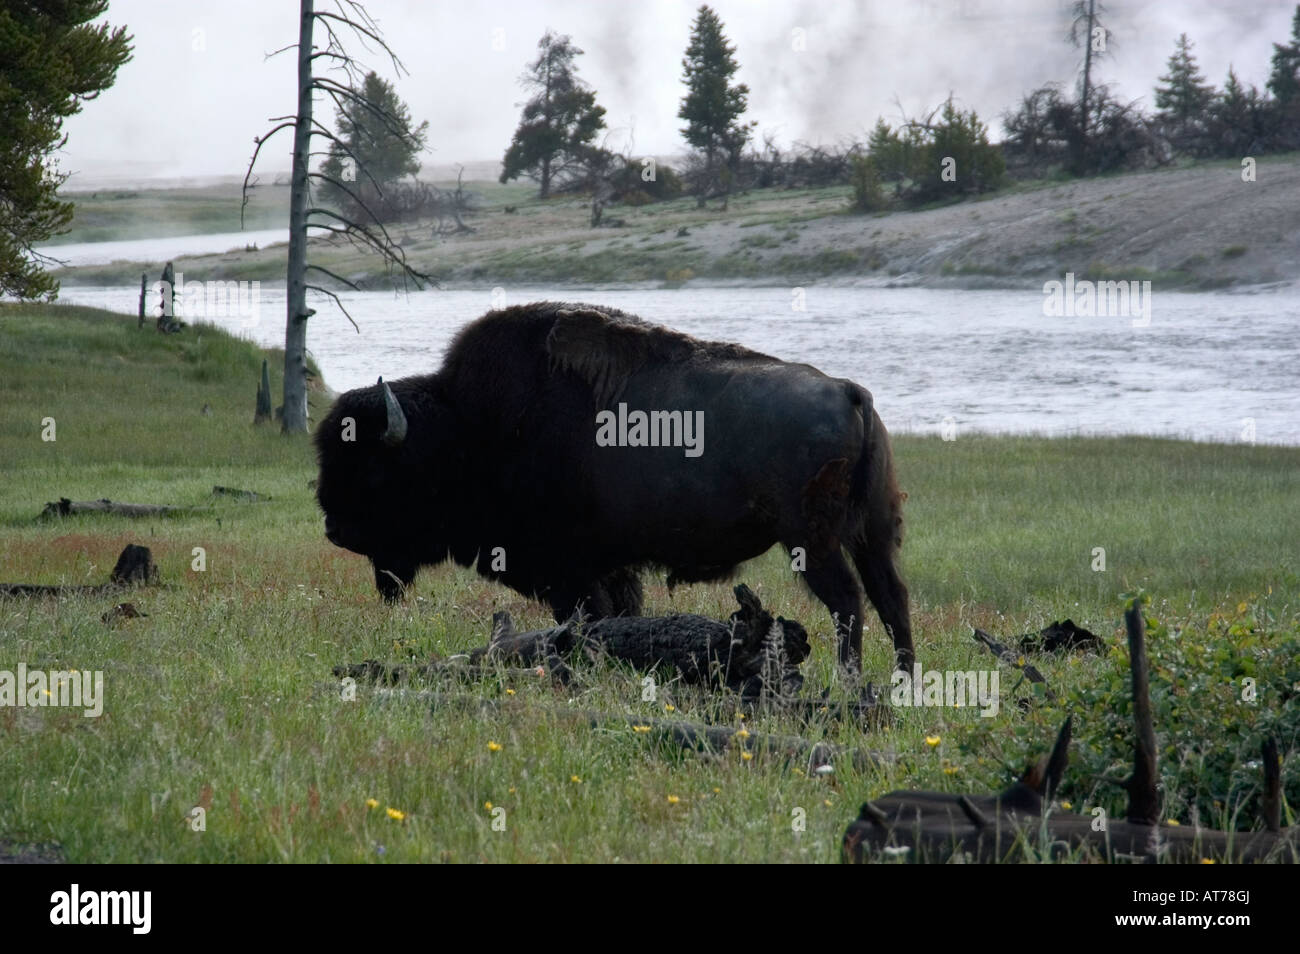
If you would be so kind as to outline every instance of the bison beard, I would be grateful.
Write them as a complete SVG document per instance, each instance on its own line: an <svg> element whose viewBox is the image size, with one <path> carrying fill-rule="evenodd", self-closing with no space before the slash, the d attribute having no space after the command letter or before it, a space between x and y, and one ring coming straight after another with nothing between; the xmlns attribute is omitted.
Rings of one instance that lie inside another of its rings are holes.
<svg viewBox="0 0 1300 954"><path fill-rule="evenodd" d="M439 371L342 394L315 433L320 472L316 488L330 542L371 558L378 591L387 599L398 599L422 566L453 560L550 606L558 622L579 610L594 618L641 614L643 569L667 569L669 585L727 578L739 564L780 543L794 555L808 587L833 612L842 663L859 667L864 589L892 637L899 667L914 663L907 590L897 569L903 495L895 483L888 435L865 388L731 344L702 342L610 308L537 302L491 312L460 330ZM700 413L708 431L707 449L697 458L671 446L597 446L597 415L621 404L634 409Z"/></svg>

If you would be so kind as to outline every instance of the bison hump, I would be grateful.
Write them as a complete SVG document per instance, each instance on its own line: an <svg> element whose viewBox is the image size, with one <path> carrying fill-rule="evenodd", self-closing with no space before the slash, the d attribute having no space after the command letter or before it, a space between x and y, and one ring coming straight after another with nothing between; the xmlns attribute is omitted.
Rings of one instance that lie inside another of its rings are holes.
<svg viewBox="0 0 1300 954"><path fill-rule="evenodd" d="M684 362L695 357L770 362L776 360L738 345L700 341L683 333L649 323L611 315L594 308L578 306L556 310L555 321L546 339L546 348L552 368L575 374L590 386L598 406L607 405L622 389L630 377L646 367Z"/></svg>

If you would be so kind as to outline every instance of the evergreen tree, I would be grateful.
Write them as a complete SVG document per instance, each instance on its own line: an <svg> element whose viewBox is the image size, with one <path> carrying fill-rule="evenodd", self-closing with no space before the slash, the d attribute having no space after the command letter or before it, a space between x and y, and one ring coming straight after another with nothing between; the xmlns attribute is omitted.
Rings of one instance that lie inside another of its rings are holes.
<svg viewBox="0 0 1300 954"><path fill-rule="evenodd" d="M541 198L547 198L556 184L580 171L592 156L595 148L590 144L598 132L605 127L604 108L596 104L595 93L577 76L576 57L583 53L567 35L558 35L548 30L538 43L539 55L521 78L521 83L536 93L524 105L520 123L505 154L500 182L504 183L522 175L539 182Z"/></svg>
<svg viewBox="0 0 1300 954"><path fill-rule="evenodd" d="M1165 129L1172 145L1179 151L1197 154L1204 152L1203 136L1206 111L1214 97L1213 87L1204 80L1192 52L1192 44L1184 32L1178 39L1175 52L1168 60L1168 73L1158 79L1163 85L1155 88L1155 103L1158 109L1157 118Z"/></svg>
<svg viewBox="0 0 1300 954"><path fill-rule="evenodd" d="M697 195L701 206L720 177L725 191L729 191L732 175L744 147L751 135L754 124L740 122L746 109L749 90L745 84L731 84L738 67L734 48L724 35L722 22L713 10L706 5L699 7L683 62L684 78L687 89L677 116L688 124L680 130L688 143L704 156L703 174L697 185ZM726 164L719 176L718 157L725 159Z"/></svg>
<svg viewBox="0 0 1300 954"><path fill-rule="evenodd" d="M1300 4L1297 5L1292 24L1291 42L1287 44L1273 44L1274 50L1271 62L1271 73L1266 87L1281 105L1287 105L1300 97Z"/></svg>
<svg viewBox="0 0 1300 954"><path fill-rule="evenodd" d="M114 82L118 68L131 58L131 39L124 27L88 24L106 11L108 0L62 0L58 3L8 0L0 6L0 295L51 300L58 294L58 283L43 270L41 259L31 257L33 247L66 230L73 216L73 203L59 200L57 192L66 179L52 154L67 142L62 123Z"/></svg>
<svg viewBox="0 0 1300 954"><path fill-rule="evenodd" d="M405 176L416 174L421 167L417 155L426 148L428 121L413 128L409 109L398 96L392 85L370 70L364 77L358 99L340 100L336 114L336 139L332 140L321 173L328 177L323 190L326 198L338 204L352 217L386 221L394 217L393 186Z"/></svg>
<svg viewBox="0 0 1300 954"><path fill-rule="evenodd" d="M1258 148L1266 135L1266 105L1257 88L1252 85L1249 89L1244 88L1230 65L1222 94L1214 100L1209 109L1208 148L1213 155L1228 157L1243 156Z"/></svg>

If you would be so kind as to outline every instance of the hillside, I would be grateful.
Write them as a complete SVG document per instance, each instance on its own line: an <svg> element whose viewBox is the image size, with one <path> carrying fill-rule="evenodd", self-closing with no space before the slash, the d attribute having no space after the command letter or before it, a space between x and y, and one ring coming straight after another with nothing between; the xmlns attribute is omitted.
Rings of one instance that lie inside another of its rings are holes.
<svg viewBox="0 0 1300 954"><path fill-rule="evenodd" d="M414 265L449 283L545 282L550 283L740 281L791 284L828 280L976 287L1034 286L1071 270L1080 276L1151 279L1163 287L1208 288L1294 280L1300 256L1300 164L1294 154L1260 159L1255 183L1242 183L1237 162L1210 162L1157 171L1057 182L1019 184L982 199L922 210L860 215L848 211L848 188L758 190L734 197L728 210L698 209L690 198L636 208L610 207L605 218L622 221L622 226L590 228L588 203L580 197L528 198L525 188L479 184L479 211L468 219L473 234L433 238L428 225L397 226L394 231ZM274 246L255 252L234 252L177 259L187 276L282 280L286 247ZM344 246L320 246L313 259L347 277L382 283L384 274L376 259ZM64 270L63 281L96 284L138 281L141 264L117 264Z"/></svg>

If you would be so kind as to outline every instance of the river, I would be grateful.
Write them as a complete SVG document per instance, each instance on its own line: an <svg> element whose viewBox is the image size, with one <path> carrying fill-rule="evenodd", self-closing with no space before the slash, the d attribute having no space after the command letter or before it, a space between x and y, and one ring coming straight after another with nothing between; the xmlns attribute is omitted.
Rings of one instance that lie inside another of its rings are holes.
<svg viewBox="0 0 1300 954"><path fill-rule="evenodd" d="M317 296L308 345L331 387L341 390L437 368L449 339L459 327L494 306L552 298L615 306L698 337L736 342L788 360L808 362L829 374L855 379L873 393L877 409L892 431L958 434L976 432L1063 435L1154 435L1210 441L1300 445L1300 284L1255 291L1200 293L1157 292L1151 299L1149 324L1141 318L1049 316L1040 291L980 291L811 285L804 288L747 285L724 287L562 289L529 287L351 293L341 296L361 329L358 334L332 303ZM206 319L268 346L283 344L284 289L261 289L256 308L239 315ZM135 314L139 287L65 286L60 300Z"/></svg>

